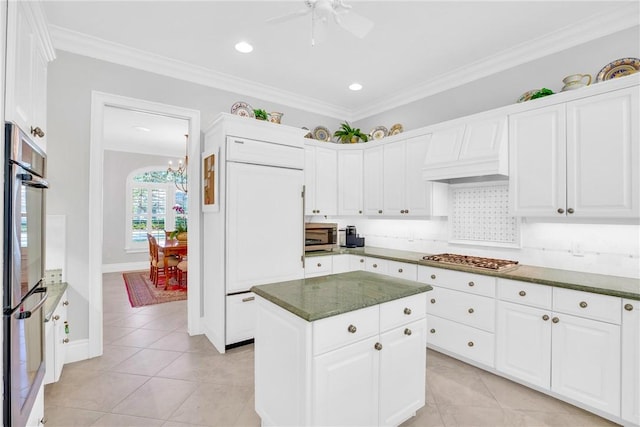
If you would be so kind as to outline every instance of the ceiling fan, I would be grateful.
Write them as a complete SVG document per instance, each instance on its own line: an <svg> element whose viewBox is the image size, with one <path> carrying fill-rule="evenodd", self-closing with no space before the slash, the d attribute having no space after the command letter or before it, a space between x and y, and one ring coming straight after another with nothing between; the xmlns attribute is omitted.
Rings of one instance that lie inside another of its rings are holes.
<svg viewBox="0 0 640 427"><path fill-rule="evenodd" d="M310 14L312 22L311 35L311 45L321 42L325 37L328 26L331 19L343 28L358 38L364 38L375 25L372 21L352 11L352 6L347 4L342 0L304 0L305 8L282 16L268 19L267 23L277 23L282 22L302 16Z"/></svg>

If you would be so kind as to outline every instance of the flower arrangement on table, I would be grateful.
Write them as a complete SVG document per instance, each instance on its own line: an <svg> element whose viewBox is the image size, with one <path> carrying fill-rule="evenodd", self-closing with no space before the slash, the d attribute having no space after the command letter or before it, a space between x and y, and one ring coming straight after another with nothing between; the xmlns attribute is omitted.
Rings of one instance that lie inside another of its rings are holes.
<svg viewBox="0 0 640 427"><path fill-rule="evenodd" d="M178 204L176 204L171 208L176 212L177 216L175 224L175 230L170 234L170 238L174 239L177 238L180 233L187 233L187 219L185 211L183 207Z"/></svg>

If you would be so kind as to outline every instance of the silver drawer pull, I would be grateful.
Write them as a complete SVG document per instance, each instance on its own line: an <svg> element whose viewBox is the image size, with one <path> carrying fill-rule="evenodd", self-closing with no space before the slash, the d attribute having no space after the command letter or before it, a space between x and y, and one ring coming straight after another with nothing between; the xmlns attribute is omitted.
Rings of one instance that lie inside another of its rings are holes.
<svg viewBox="0 0 640 427"><path fill-rule="evenodd" d="M404 310L404 314L407 315L411 315L412 312L410 308L405 308Z"/></svg>
<svg viewBox="0 0 640 427"><path fill-rule="evenodd" d="M402 273L403 271L402 267L401 269L400 267L398 270L399 273Z"/></svg>
<svg viewBox="0 0 640 427"><path fill-rule="evenodd" d="M434 274L433 274L429 277L433 280L437 279L436 278L436 275Z"/></svg>
<svg viewBox="0 0 640 427"><path fill-rule="evenodd" d="M69 343L69 338L64 338L62 341L64 344Z"/></svg>
<svg viewBox="0 0 640 427"><path fill-rule="evenodd" d="M469 287L472 287L476 284L472 281L470 281L468 284Z"/></svg>
<svg viewBox="0 0 640 427"><path fill-rule="evenodd" d="M356 326L355 326L351 324L351 325L348 326L348 332L351 333L355 333L357 330Z"/></svg>
<svg viewBox="0 0 640 427"><path fill-rule="evenodd" d="M247 297L242 299L242 302L249 302L255 300L255 297L253 296L251 297Z"/></svg>
<svg viewBox="0 0 640 427"><path fill-rule="evenodd" d="M321 263L317 263L317 267L322 267L322 264Z"/></svg>
<svg viewBox="0 0 640 427"><path fill-rule="evenodd" d="M235 143L240 144L244 144L244 141L238 140L234 140Z"/></svg>
<svg viewBox="0 0 640 427"><path fill-rule="evenodd" d="M360 259L360 263L364 263L366 261L364 259Z"/></svg>
<svg viewBox="0 0 640 427"><path fill-rule="evenodd" d="M473 341L469 341L468 344L469 347L473 347L474 346L474 342Z"/></svg>
<svg viewBox="0 0 640 427"><path fill-rule="evenodd" d="M553 316L552 321L554 324L559 322L559 318L558 317L554 317Z"/></svg>
<svg viewBox="0 0 640 427"><path fill-rule="evenodd" d="M66 300L61 304L64 306L68 306L69 304L68 300Z"/></svg>
<svg viewBox="0 0 640 427"><path fill-rule="evenodd" d="M587 302L583 301L582 300L579 304L580 307L582 308L586 308L588 306Z"/></svg>
<svg viewBox="0 0 640 427"><path fill-rule="evenodd" d="M379 266L377 264L373 264L372 266L373 268L377 268Z"/></svg>
<svg viewBox="0 0 640 427"><path fill-rule="evenodd" d="M474 309L473 308L469 308L468 311L468 313L472 314L474 313Z"/></svg>
<svg viewBox="0 0 640 427"><path fill-rule="evenodd" d="M431 330L430 328L430 333L434 334L435 332L436 334L436 330L432 328Z"/></svg>
<svg viewBox="0 0 640 427"><path fill-rule="evenodd" d="M53 320L56 321L57 321L61 318L60 317L59 315L55 315L54 317L53 315Z"/></svg>
<svg viewBox="0 0 640 427"><path fill-rule="evenodd" d="M405 335L409 336L413 333L412 332L409 328L405 328L404 333Z"/></svg>
<svg viewBox="0 0 640 427"><path fill-rule="evenodd" d="M522 289L519 293L520 296L522 297L526 296L526 292L523 290Z"/></svg>
<svg viewBox="0 0 640 427"><path fill-rule="evenodd" d="M381 343L377 342L374 346L375 349L379 351L383 348Z"/></svg>
<svg viewBox="0 0 640 427"><path fill-rule="evenodd" d="M546 314L542 316L542 318L544 321L548 321L549 320L549 316Z"/></svg>
<svg viewBox="0 0 640 427"><path fill-rule="evenodd" d="M435 304L436 303L436 299L433 298L430 300L431 304Z"/></svg>
<svg viewBox="0 0 640 427"><path fill-rule="evenodd" d="M624 305L624 309L628 311L632 311L633 309L633 305L628 303Z"/></svg>

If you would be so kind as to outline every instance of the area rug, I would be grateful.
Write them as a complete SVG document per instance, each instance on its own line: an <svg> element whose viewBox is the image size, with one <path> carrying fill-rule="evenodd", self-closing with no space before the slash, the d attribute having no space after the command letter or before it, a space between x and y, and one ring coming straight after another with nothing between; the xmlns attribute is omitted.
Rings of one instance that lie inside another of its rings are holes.
<svg viewBox="0 0 640 427"><path fill-rule="evenodd" d="M164 278L160 278L157 288L150 279L148 271L131 272L123 273L123 275L130 303L132 307L137 307L187 299L187 290L186 286L175 285L170 283L167 289L165 290Z"/></svg>

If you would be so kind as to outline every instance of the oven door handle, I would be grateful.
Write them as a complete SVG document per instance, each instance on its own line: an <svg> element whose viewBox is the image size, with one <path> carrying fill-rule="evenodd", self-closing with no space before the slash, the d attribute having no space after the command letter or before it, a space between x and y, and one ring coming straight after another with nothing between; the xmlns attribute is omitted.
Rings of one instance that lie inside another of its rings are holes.
<svg viewBox="0 0 640 427"><path fill-rule="evenodd" d="M43 307L48 297L48 293L47 288L40 288L39 290L33 293L40 293L44 292L44 296L42 298L40 302L39 302L30 310L19 312L13 315L15 318L20 320L29 318L36 312Z"/></svg>
<svg viewBox="0 0 640 427"><path fill-rule="evenodd" d="M45 189L49 188L49 185L47 181L31 174L25 173L17 174L17 178L21 180L22 184L28 186L36 188Z"/></svg>

